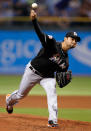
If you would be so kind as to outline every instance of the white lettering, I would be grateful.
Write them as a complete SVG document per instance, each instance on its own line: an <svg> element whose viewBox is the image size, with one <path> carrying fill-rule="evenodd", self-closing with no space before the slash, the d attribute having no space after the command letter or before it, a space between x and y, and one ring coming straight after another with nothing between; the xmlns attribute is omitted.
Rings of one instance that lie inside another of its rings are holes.
<svg viewBox="0 0 91 131"><path fill-rule="evenodd" d="M5 40L2 44L1 48L2 52L1 63L3 63L5 65L9 64L14 62L16 58L15 59L15 54L13 52L14 46L14 42L11 40Z"/></svg>
<svg viewBox="0 0 91 131"><path fill-rule="evenodd" d="M1 59L0 63L4 65L5 66L13 64L15 61L16 63L16 59L20 59L24 58L22 59L26 58L30 59L31 58L37 54L40 48L41 44L34 40L29 40L25 41L25 43L21 40L5 40L1 43L0 44L0 49Z"/></svg>
<svg viewBox="0 0 91 131"><path fill-rule="evenodd" d="M15 43L16 47L16 56L17 58L21 58L23 55L23 44L21 40L19 40Z"/></svg>

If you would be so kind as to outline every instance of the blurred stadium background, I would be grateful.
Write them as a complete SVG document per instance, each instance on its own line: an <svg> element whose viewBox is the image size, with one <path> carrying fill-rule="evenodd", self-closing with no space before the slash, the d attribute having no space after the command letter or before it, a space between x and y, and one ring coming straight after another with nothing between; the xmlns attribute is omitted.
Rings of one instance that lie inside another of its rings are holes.
<svg viewBox="0 0 91 131"><path fill-rule="evenodd" d="M72 70L73 74L74 75L78 75L91 76L91 7L91 1L89 0L51 0L53 1L45 0L0 0L0 74L23 74L24 69L26 64L30 60L35 56L39 49L41 45L33 29L32 23L30 19L29 18L30 9L33 2L37 2L39 4L38 13L38 19L42 29L49 34L52 34L57 40L61 41L64 37L66 32L69 31L77 31L81 38L81 40L80 44L78 44L77 48L72 51L69 52L70 69Z"/></svg>
<svg viewBox="0 0 91 131"><path fill-rule="evenodd" d="M38 38L33 29L32 23L30 19L29 18L30 9L33 2L37 2L39 4L38 13L38 17L39 23L43 31L47 33L48 34L52 34L58 41L62 41L64 37L66 32L71 31L76 31L79 35L81 37L81 41L76 48L71 51L69 51L69 58L70 64L69 69L71 69L73 73L73 77L74 77L71 83L68 87L63 89L64 90L57 89L58 95L65 95L70 96L68 95L81 96L91 96L91 0L0 0L0 94L5 94L10 93L14 90L18 88L20 82L21 76L23 73L26 65L37 53L41 46L40 42ZM45 95L44 91L40 88L34 88L31 94L36 95ZM82 118L79 120L83 120L82 116L78 115L76 115ZM90 117L87 121L91 121ZM84 122L85 121L85 117L83 114L84 118ZM90 114L91 110L90 110L88 114ZM0 113L3 110L1 109ZM87 113L86 111L86 115L87 117Z"/></svg>

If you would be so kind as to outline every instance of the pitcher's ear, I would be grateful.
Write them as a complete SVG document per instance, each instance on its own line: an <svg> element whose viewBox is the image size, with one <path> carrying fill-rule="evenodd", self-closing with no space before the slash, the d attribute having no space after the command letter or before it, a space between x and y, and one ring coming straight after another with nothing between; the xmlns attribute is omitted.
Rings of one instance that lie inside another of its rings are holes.
<svg viewBox="0 0 91 131"><path fill-rule="evenodd" d="M64 37L64 42L67 38L68 37Z"/></svg>

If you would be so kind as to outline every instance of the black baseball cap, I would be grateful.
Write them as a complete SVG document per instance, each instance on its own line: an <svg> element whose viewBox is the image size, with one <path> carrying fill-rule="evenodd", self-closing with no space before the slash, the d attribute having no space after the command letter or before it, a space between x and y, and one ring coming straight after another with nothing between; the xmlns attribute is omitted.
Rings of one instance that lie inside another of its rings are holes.
<svg viewBox="0 0 91 131"><path fill-rule="evenodd" d="M81 40L79 36L78 36L76 32L68 32L65 37L72 37L73 38L78 42Z"/></svg>

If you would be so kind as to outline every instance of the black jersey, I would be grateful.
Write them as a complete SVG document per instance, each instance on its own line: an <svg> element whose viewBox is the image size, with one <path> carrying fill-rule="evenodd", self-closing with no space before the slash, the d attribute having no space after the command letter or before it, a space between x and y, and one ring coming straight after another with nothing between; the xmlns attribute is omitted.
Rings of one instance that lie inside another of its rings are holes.
<svg viewBox="0 0 91 131"><path fill-rule="evenodd" d="M49 36L43 33L40 28L36 19L34 21L33 19L33 24L36 32L39 38L42 45L42 47L36 57L31 61L31 65L44 77L54 77L54 72L59 71L67 71L69 65L68 58L68 54L63 51L61 45L61 43L57 42L56 41L52 36Z"/></svg>

